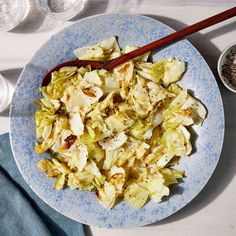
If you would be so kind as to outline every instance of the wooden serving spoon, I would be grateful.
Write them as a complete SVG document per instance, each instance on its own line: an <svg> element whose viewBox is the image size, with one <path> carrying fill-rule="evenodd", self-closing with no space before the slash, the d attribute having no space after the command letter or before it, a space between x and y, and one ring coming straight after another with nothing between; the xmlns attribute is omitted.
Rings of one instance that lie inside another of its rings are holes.
<svg viewBox="0 0 236 236"><path fill-rule="evenodd" d="M92 69L102 69L111 70L121 64L130 60L147 52L158 49L169 44L185 37L196 32L218 23L228 19L232 17L236 16L236 7L232 8L211 17L189 26L171 34L155 41L148 44L128 53L114 59L105 62L101 62L89 60L79 60L79 59L68 61L58 65L49 71L44 78L42 82L42 86L46 86L50 83L51 79L51 73L58 70L63 67L68 66L73 66L80 67L90 65Z"/></svg>

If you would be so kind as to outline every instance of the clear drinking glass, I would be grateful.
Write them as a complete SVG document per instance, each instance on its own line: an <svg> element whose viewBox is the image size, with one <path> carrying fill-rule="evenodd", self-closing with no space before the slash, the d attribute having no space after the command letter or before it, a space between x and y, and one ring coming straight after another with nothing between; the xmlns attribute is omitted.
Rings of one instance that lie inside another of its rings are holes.
<svg viewBox="0 0 236 236"><path fill-rule="evenodd" d="M14 88L12 84L10 84L0 73L0 113L4 111L10 105L14 91Z"/></svg>
<svg viewBox="0 0 236 236"><path fill-rule="evenodd" d="M24 20L27 15L29 11L30 7L28 0L0 0L0 31L8 31L12 29L18 25L18 24Z"/></svg>
<svg viewBox="0 0 236 236"><path fill-rule="evenodd" d="M74 17L83 9L84 5L84 0L35 0L40 9L45 12L48 16L58 20L65 21L70 19Z"/></svg>

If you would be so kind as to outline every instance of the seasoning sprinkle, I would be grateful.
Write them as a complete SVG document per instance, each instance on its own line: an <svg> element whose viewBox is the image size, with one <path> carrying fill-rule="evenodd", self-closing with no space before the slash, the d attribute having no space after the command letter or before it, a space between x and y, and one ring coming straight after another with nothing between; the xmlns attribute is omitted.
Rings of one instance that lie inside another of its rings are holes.
<svg viewBox="0 0 236 236"><path fill-rule="evenodd" d="M236 87L236 52L232 50L231 50L227 56L226 57L226 61L224 65L222 67L222 74L227 81L229 83L235 87Z"/></svg>

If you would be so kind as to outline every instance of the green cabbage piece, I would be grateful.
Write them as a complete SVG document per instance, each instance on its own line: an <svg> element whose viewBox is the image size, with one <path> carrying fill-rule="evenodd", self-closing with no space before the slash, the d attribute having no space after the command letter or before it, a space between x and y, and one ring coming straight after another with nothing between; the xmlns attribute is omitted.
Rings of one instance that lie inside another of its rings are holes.
<svg viewBox="0 0 236 236"><path fill-rule="evenodd" d="M68 180L67 185L72 189L76 189L92 191L95 188L93 184L94 178L94 176L90 173L86 171L83 171L79 173L78 172L74 173L69 173L68 176Z"/></svg>
<svg viewBox="0 0 236 236"><path fill-rule="evenodd" d="M128 61L117 67L114 70L115 77L120 81L126 81L129 85L133 85L135 82L134 65L135 64L131 61Z"/></svg>
<svg viewBox="0 0 236 236"><path fill-rule="evenodd" d="M116 195L116 190L113 184L110 183L106 181L105 182L103 186L104 187L99 188L99 190L97 194L98 198L98 200L105 208L110 209L114 204L116 199L117 193Z"/></svg>
<svg viewBox="0 0 236 236"><path fill-rule="evenodd" d="M119 149L118 151L116 150L106 150L106 152L104 153L106 153L104 162L103 167L104 170L110 170L115 164L118 159L118 155Z"/></svg>
<svg viewBox="0 0 236 236"><path fill-rule="evenodd" d="M126 173L124 168L120 167L118 167L114 165L108 172L107 177L108 181L114 186L116 190L116 194L118 195L122 195L124 190L124 188L123 187L126 180Z"/></svg>
<svg viewBox="0 0 236 236"><path fill-rule="evenodd" d="M174 155L181 156L189 155L190 154L192 150L192 146L190 142L190 134L186 128L184 126L180 125L178 128L174 129L167 129L163 134L163 135L161 139L161 143L166 147L168 151L159 161L161 164L162 162L161 166L165 166L171 159Z"/></svg>
<svg viewBox="0 0 236 236"><path fill-rule="evenodd" d="M134 163L131 169L130 174L132 177L133 178L141 181L145 181L147 179L148 173L147 167L145 163L145 162L141 161L143 160L136 159L134 162Z"/></svg>
<svg viewBox="0 0 236 236"><path fill-rule="evenodd" d="M179 181L180 180L184 177L184 171L182 170L178 170L167 168L163 168L159 170L162 175L164 179L164 184L165 186L169 186L175 184L177 184Z"/></svg>
<svg viewBox="0 0 236 236"><path fill-rule="evenodd" d="M56 168L54 166L52 162L46 159L43 159L39 161L38 166L42 172L43 171L48 177L54 177L58 176L61 172Z"/></svg>
<svg viewBox="0 0 236 236"><path fill-rule="evenodd" d="M159 61L154 63L142 63L137 65L137 73L145 79L153 81L154 83L158 83L162 82L165 87L169 85L169 84L177 81L182 78L181 77L185 71L185 63L181 61L174 58L167 58L169 59Z"/></svg>
<svg viewBox="0 0 236 236"><path fill-rule="evenodd" d="M83 145L85 144L81 144L79 145L73 145L69 150L67 153L64 153L64 157L66 157L68 164L69 167L73 169L73 168L77 168L78 172L81 172L84 168L86 166L88 157L88 153L87 146Z"/></svg>
<svg viewBox="0 0 236 236"><path fill-rule="evenodd" d="M48 86L44 87L41 88L41 90L46 96L50 96L50 98L55 99L61 99L66 88L67 88L73 84L72 79L74 80L74 76L76 77L75 80L77 80L76 71L78 69L75 67L65 67L67 68L63 68L58 71L53 72L52 75L51 81Z"/></svg>
<svg viewBox="0 0 236 236"><path fill-rule="evenodd" d="M50 126L52 126L55 121L57 117L57 115L48 113L48 112L41 110L37 110L35 114L36 128L36 134L37 138L41 138L43 134L44 128Z"/></svg>
<svg viewBox="0 0 236 236"><path fill-rule="evenodd" d="M145 117L147 115L149 114L147 113L153 109L153 108L150 102L150 97L149 97L147 89L138 84L135 84L135 85L130 91L131 100L133 104L133 108L136 113L141 117Z"/></svg>
<svg viewBox="0 0 236 236"><path fill-rule="evenodd" d="M126 114L122 112L112 115L105 119L105 122L108 127L112 132L113 133L119 133L125 130L134 124L134 120L132 119Z"/></svg>
<svg viewBox="0 0 236 236"><path fill-rule="evenodd" d="M55 120L52 120L49 122L53 123L53 126L51 131L47 138L48 139L43 140L43 142L37 142L35 147L35 151L38 153L42 153L52 147L60 136L62 131L65 130L67 130L69 126L68 121L68 119L63 115L57 115L59 116L54 116L56 117ZM38 133L43 125L46 120L47 119L41 120L40 118L40 121L44 121L38 126L40 127L36 128L36 130ZM36 119L36 127L37 127L37 117ZM42 134L40 137L42 137L43 133ZM45 125L43 129L46 127ZM38 132L37 129L38 129L39 129ZM36 114L37 116L37 111Z"/></svg>
<svg viewBox="0 0 236 236"><path fill-rule="evenodd" d="M150 194L151 199L155 202L157 203L161 202L163 197L166 196L168 196L170 192L168 187L164 185L165 180L164 179L164 178L159 176L155 177L155 176L148 180L147 185L148 190Z"/></svg>
<svg viewBox="0 0 236 236"><path fill-rule="evenodd" d="M182 61L178 60L174 58L170 58L165 61L165 70L164 77L162 79L163 85L166 86L167 86L171 83L175 82L181 79L182 76L185 71L185 63Z"/></svg>
<svg viewBox="0 0 236 236"><path fill-rule="evenodd" d="M80 48L75 49L74 52L75 56L79 59L88 60L94 60L103 61L114 58L120 56L120 49L115 37L114 36L110 37L110 38L92 46L87 46Z"/></svg>
<svg viewBox="0 0 236 236"><path fill-rule="evenodd" d="M93 184L95 187L99 187L104 184L105 180L105 176L102 175L97 165L93 160L89 160L86 166L85 167L85 171L86 171L94 176L94 179Z"/></svg>
<svg viewBox="0 0 236 236"><path fill-rule="evenodd" d="M61 174L57 176L56 179L55 183L53 187L53 189L60 190L63 188L66 182L66 179L65 174Z"/></svg>
<svg viewBox="0 0 236 236"><path fill-rule="evenodd" d="M143 137L143 136L148 129L152 127L152 124L147 122L144 121L146 120L139 119L132 127L131 125L130 131L130 135L135 138L137 139L141 139L142 141Z"/></svg>
<svg viewBox="0 0 236 236"><path fill-rule="evenodd" d="M126 188L126 189L124 193L124 200L128 203L132 205L133 207L138 208L142 208L143 206L146 202L149 196L149 192L147 189L147 184L144 182L140 182L134 183L136 182L132 183Z"/></svg>
<svg viewBox="0 0 236 236"><path fill-rule="evenodd" d="M41 106L41 110L46 112L50 114L55 114L56 110L58 110L60 106L60 101L56 99L51 99L43 98L37 101L36 102L37 105Z"/></svg>

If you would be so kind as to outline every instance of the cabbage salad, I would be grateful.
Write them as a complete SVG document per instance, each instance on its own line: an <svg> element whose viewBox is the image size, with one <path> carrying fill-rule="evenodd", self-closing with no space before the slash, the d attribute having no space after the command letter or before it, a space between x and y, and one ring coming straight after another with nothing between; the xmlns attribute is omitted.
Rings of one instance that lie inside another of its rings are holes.
<svg viewBox="0 0 236 236"><path fill-rule="evenodd" d="M184 176L184 171L172 168L178 163L180 157L190 155L192 150L190 139L189 127L195 124L202 124L206 116L206 110L199 100L190 95L187 90L180 87L175 82L180 80L186 69L184 62L174 58L165 59L154 62L148 62L149 52L123 64L111 71L101 70L91 70L90 66L78 68L74 67L65 67L52 73L52 78L49 85L39 89L44 97L36 102L40 108L35 113L37 141L35 149L37 153L51 152L51 159L42 159L37 166L49 177L56 178L54 189L59 190L66 187L89 191L95 191L99 202L106 208L111 209L119 197L136 208L142 208L149 198L157 203L161 202L164 196L168 196L172 185L177 184ZM74 53L77 58L101 61L109 60L138 48L134 46L127 46L121 50L114 36L95 45L83 47L75 50Z"/></svg>

